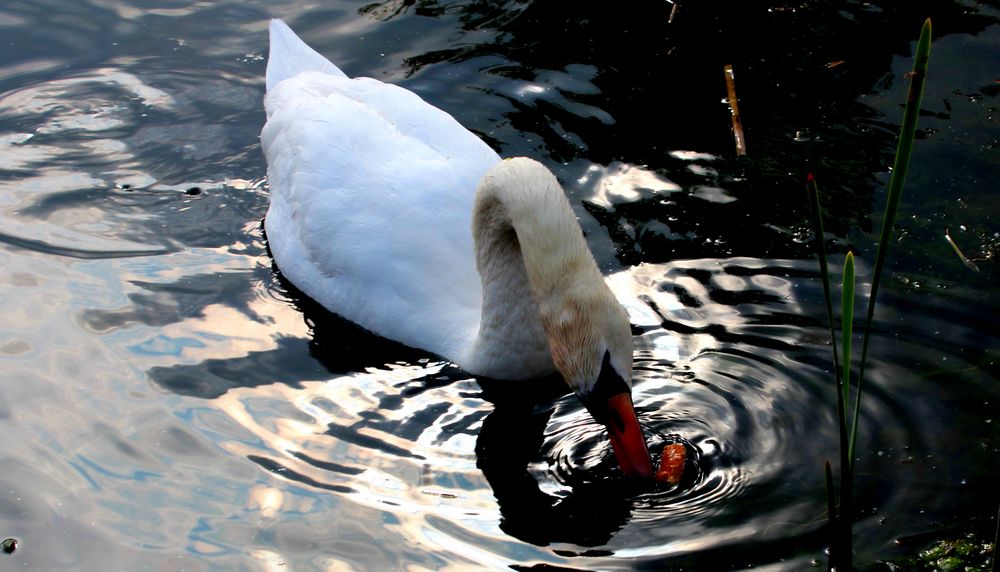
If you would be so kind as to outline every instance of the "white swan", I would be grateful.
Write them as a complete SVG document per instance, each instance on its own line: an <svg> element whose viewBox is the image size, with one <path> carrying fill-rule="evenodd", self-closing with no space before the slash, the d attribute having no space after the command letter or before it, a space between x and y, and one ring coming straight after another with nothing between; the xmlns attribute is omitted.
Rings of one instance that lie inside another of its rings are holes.
<svg viewBox="0 0 1000 572"><path fill-rule="evenodd" d="M481 140L448 115L407 90L369 78L350 78L303 42L277 18L270 23L270 52L266 75L266 123L260 136L268 165L270 205L264 222L268 243L276 264L289 281L324 307L384 337L443 356L473 374L499 379L528 379L558 371L596 419L607 425L617 460L626 474L649 476L650 459L631 401L632 340L627 315L604 283L565 195L552 173L537 162L525 158L502 160Z"/></svg>

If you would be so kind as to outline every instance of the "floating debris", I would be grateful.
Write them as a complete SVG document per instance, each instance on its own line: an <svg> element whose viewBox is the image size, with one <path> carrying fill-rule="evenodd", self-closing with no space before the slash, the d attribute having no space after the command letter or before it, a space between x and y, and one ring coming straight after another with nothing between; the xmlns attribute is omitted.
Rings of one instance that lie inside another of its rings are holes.
<svg viewBox="0 0 1000 572"><path fill-rule="evenodd" d="M668 0L672 5L670 13L668 17L668 25L673 23L679 8L679 3L675 1Z"/></svg>
<svg viewBox="0 0 1000 572"><path fill-rule="evenodd" d="M663 450L660 465L656 473L655 478L657 482L664 483L671 485L676 485L680 483L683 477L686 460L686 450L684 445L680 443L672 443L666 445Z"/></svg>
<svg viewBox="0 0 1000 572"><path fill-rule="evenodd" d="M950 235L950 231L946 228L944 236L947 241L952 248L966 267L976 272L980 271L977 265L971 260L967 258Z"/></svg>
<svg viewBox="0 0 1000 572"><path fill-rule="evenodd" d="M734 72L732 66L728 64L724 66L724 73L727 87L728 101L731 111L731 116L734 136L736 144L736 153L739 157L747 154L746 146L736 94Z"/></svg>

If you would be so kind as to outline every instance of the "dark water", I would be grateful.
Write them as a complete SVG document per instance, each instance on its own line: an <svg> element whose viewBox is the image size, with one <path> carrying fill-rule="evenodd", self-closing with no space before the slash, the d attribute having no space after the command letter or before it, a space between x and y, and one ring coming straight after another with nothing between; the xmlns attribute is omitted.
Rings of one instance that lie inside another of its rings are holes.
<svg viewBox="0 0 1000 572"><path fill-rule="evenodd" d="M826 563L822 463L836 457L836 423L821 289L810 245L802 181L811 170L826 193L831 248L871 262L913 40L924 17L933 16L936 36L921 128L873 338L858 452L856 551L862 565L901 557L935 535L993 530L998 503L997 253L998 236L1000 5L996 2L683 2L670 23L668 3L562 8L549 3L122 2L6 2L0 10L0 435L0 536L19 539L17 553L0 556L2 569L243 570L525 569L542 564L583 569L798 570ZM259 143L267 19L279 15L347 72L400 83L448 111L505 155L531 155L553 167L564 183L599 261L631 313L637 341L635 403L655 445L679 438L698 461L677 490L630 490L614 479L608 443L580 405L549 382L514 389L481 383L433 356L377 339L325 313L278 278L267 255L260 224L268 203ZM735 159L720 69L734 64L750 154ZM964 266L943 237L946 229L979 269Z"/></svg>

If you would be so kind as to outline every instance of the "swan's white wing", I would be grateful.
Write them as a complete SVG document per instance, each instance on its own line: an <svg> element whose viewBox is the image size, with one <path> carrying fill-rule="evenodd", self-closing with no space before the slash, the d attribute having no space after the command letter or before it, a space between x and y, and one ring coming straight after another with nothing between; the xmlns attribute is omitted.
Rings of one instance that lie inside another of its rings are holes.
<svg viewBox="0 0 1000 572"><path fill-rule="evenodd" d="M474 192L484 173L500 159L491 149L447 114L404 89L365 78L359 80L310 70L279 82L269 90L266 100L268 119L261 137L267 159L271 201L265 224L271 251L281 271L291 282L327 308L383 336L458 360L475 337L479 321L481 289L474 261L470 223Z"/></svg>

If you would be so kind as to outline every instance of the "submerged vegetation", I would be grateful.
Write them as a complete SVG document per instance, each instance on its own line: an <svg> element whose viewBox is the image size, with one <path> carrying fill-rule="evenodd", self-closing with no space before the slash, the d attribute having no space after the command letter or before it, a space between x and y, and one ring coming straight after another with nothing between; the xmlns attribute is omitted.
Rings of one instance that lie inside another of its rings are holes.
<svg viewBox="0 0 1000 572"><path fill-rule="evenodd" d="M984 542L972 534L962 538L940 540L913 557L896 566L896 568L909 571L972 572L989 572L996 569L993 563L995 552L995 543Z"/></svg>

